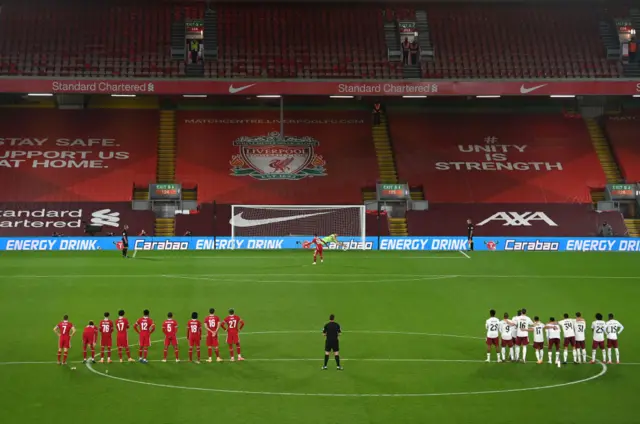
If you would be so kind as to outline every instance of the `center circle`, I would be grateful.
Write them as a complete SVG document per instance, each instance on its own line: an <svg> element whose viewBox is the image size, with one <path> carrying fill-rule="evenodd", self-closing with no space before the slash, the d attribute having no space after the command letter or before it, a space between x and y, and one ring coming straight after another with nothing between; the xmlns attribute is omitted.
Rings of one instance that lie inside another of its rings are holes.
<svg viewBox="0 0 640 424"><path fill-rule="evenodd" d="M93 368L92 364L87 361L86 366L89 371L100 376L125 382L156 387L180 390L236 394L274 396L336 397L425 397L448 396L483 395L542 390L557 388L588 382L604 376L607 372L606 363L598 362L602 370L597 374L583 379L549 385L510 389L487 390L460 392L405 393L318 393L284 392L224 389L166 384L135 380L101 372ZM361 330L347 332L355 334L393 335L447 337L480 340L485 340L479 337L460 335L391 331ZM267 331L242 333L246 335L289 334L317 333L317 331ZM484 362L484 361L448 359L420 359L412 361L431 362ZM403 359L397 361L410 362L413 360ZM386 359L383 361L395 361L392 359ZM372 362L376 359L367 359Z"/></svg>

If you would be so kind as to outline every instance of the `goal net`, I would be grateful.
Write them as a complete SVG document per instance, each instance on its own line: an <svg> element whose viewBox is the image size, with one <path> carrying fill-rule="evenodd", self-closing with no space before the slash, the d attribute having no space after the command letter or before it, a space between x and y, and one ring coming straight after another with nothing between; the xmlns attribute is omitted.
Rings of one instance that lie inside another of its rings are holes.
<svg viewBox="0 0 640 424"><path fill-rule="evenodd" d="M343 205L322 206L310 205L232 205L232 213L230 222L232 239L239 237L277 237L298 236L310 238L315 234L322 236L337 234L339 241L347 241L354 240L365 244L365 221L366 215L365 206Z"/></svg>

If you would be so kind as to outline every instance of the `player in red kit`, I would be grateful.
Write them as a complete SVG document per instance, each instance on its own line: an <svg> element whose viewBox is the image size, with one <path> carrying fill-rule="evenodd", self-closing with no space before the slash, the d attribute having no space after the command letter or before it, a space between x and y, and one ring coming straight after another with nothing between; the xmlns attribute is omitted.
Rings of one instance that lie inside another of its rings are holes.
<svg viewBox="0 0 640 424"><path fill-rule="evenodd" d="M143 310L143 317L139 318L134 325L134 329L139 335L139 362L143 363L147 363L148 352L151 342L150 338L152 333L155 331L155 325L153 321L149 316L149 310Z"/></svg>
<svg viewBox="0 0 640 424"><path fill-rule="evenodd" d="M165 335L165 341L164 345L163 358L162 362L166 362L167 358L168 348L170 345L174 347L176 362L179 362L179 353L177 341L177 335L178 323L173 319L173 315L170 311L167 315L168 319L163 322L162 330Z"/></svg>
<svg viewBox="0 0 640 424"><path fill-rule="evenodd" d="M315 245L315 249L314 256L313 264L316 264L316 259L319 254L321 262L322 264L323 260L323 250L324 242L319 238L317 234L314 234L314 237L311 243Z"/></svg>
<svg viewBox="0 0 640 424"><path fill-rule="evenodd" d="M64 315L63 320L54 327L53 331L58 335L59 339L59 345L57 355L57 361L58 365L66 365L68 355L68 351L71 345L71 338L75 334L76 330L72 323L68 321L68 315ZM61 356L63 356L62 363L61 360Z"/></svg>
<svg viewBox="0 0 640 424"><path fill-rule="evenodd" d="M229 316L227 316L221 324L221 327L227 331L227 343L229 347L230 355L230 360L234 362L234 351L233 347L236 346L238 358L239 361L243 361L244 359L241 354L241 350L239 336L239 331L243 328L245 323L239 316L235 315L234 309L229 309Z"/></svg>
<svg viewBox="0 0 640 424"><path fill-rule="evenodd" d="M207 331L207 337L206 342L208 349L208 358L207 362L212 363L212 354L215 349L216 361L221 362L223 361L219 354L218 331L220 327L220 318L214 314L216 309L212 308L209 310L209 314L204 321L204 325Z"/></svg>
<svg viewBox="0 0 640 424"><path fill-rule="evenodd" d="M87 347L91 347L91 361L95 364L95 348L97 340L98 332L98 328L95 326L93 321L89 321L88 325L84 328L82 337L83 341L83 363L86 363L87 359Z"/></svg>
<svg viewBox="0 0 640 424"><path fill-rule="evenodd" d="M128 319L124 317L125 313L124 309L118 312L118 318L115 323L115 328L117 332L117 344L118 354L121 362L123 362L122 352L124 348L128 357L128 362L134 362L134 359L131 358L130 349L128 341L128 335L129 323Z"/></svg>
<svg viewBox="0 0 640 424"><path fill-rule="evenodd" d="M107 350L107 362L111 363L112 336L114 329L114 322L108 317L110 316L109 312L104 312L104 319L100 322L99 329L101 336L101 356L100 363L104 362L105 347Z"/></svg>
<svg viewBox="0 0 640 424"><path fill-rule="evenodd" d="M188 321L187 326L187 336L189 344L189 361L192 362L193 350L195 346L197 356L196 363L200 364L200 357L201 355L200 348L202 333L202 325L198 318L197 312L192 312L192 319Z"/></svg>

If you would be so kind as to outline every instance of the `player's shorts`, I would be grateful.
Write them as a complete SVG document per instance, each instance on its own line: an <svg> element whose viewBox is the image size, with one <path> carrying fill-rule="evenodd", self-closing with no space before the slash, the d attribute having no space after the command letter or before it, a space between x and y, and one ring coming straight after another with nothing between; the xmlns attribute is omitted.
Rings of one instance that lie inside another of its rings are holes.
<svg viewBox="0 0 640 424"><path fill-rule="evenodd" d="M576 340L575 345L576 348L581 349L585 349L586 347L585 340L579 341Z"/></svg>
<svg viewBox="0 0 640 424"><path fill-rule="evenodd" d="M101 340L101 347L112 347L112 337L102 337Z"/></svg>
<svg viewBox="0 0 640 424"><path fill-rule="evenodd" d="M235 332L231 333L227 333L226 342L228 344L239 344L240 342L239 337L239 333Z"/></svg>
<svg viewBox="0 0 640 424"><path fill-rule="evenodd" d="M565 337L564 340L564 346L565 348L569 346L570 345L573 347L575 347L575 337Z"/></svg>
<svg viewBox="0 0 640 424"><path fill-rule="evenodd" d="M610 348L618 348L618 340L616 339L608 339L607 342L607 347Z"/></svg>
<svg viewBox="0 0 640 424"><path fill-rule="evenodd" d="M513 339L502 339L501 344L502 347L513 347L514 343Z"/></svg>
<svg viewBox="0 0 640 424"><path fill-rule="evenodd" d="M495 338L486 338L486 344L489 346L493 346L491 345L498 347L499 345L499 338L497 337Z"/></svg>
<svg viewBox="0 0 640 424"><path fill-rule="evenodd" d="M516 345L519 346L525 346L529 345L529 338L527 337L517 337L516 340Z"/></svg>
<svg viewBox="0 0 640 424"><path fill-rule="evenodd" d="M560 348L560 339L558 338L548 339L548 349L551 350L551 348L555 346L556 350L559 350Z"/></svg>
<svg viewBox="0 0 640 424"><path fill-rule="evenodd" d="M189 346L191 347L195 347L193 346L199 347L201 344L201 337L197 336L195 337L190 337L189 340Z"/></svg>
<svg viewBox="0 0 640 424"><path fill-rule="evenodd" d="M70 344L71 338L68 336L63 336L59 337L59 348L63 349L67 348L66 349L70 348Z"/></svg>
<svg viewBox="0 0 640 424"><path fill-rule="evenodd" d="M325 343L325 352L339 352L339 341L337 340L333 341L329 340L326 340Z"/></svg>
<svg viewBox="0 0 640 424"><path fill-rule="evenodd" d="M118 335L117 338L117 347L120 348L125 348L129 346L128 342L128 338L126 334L124 335Z"/></svg>
<svg viewBox="0 0 640 424"><path fill-rule="evenodd" d="M176 347L177 345L177 339L174 334L173 336L166 336L165 339L164 345L165 347L172 346Z"/></svg>
<svg viewBox="0 0 640 424"><path fill-rule="evenodd" d="M206 341L206 345L209 347L218 347L219 345L218 337L216 336L208 335Z"/></svg>
<svg viewBox="0 0 640 424"><path fill-rule="evenodd" d="M533 345L534 349L538 350L542 350L544 347L544 342L534 342Z"/></svg>
<svg viewBox="0 0 640 424"><path fill-rule="evenodd" d="M139 337L139 343L140 347L149 347L151 343L150 338L150 334L148 333L141 333Z"/></svg>
<svg viewBox="0 0 640 424"><path fill-rule="evenodd" d="M596 341L594 340L592 344L592 349L598 349L596 348L604 349L605 347L605 342L603 341Z"/></svg>
<svg viewBox="0 0 640 424"><path fill-rule="evenodd" d="M91 336L89 337L83 337L83 345L93 345L95 341L95 338Z"/></svg>
<svg viewBox="0 0 640 424"><path fill-rule="evenodd" d="M323 245L321 244L317 244L316 247L316 252L322 253L323 251Z"/></svg>

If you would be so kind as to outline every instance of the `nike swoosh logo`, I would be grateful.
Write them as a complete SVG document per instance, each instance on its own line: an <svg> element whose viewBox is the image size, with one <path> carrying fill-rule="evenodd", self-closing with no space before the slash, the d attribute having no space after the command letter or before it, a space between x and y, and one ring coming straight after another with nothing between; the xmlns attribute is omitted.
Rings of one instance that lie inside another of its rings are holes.
<svg viewBox="0 0 640 424"><path fill-rule="evenodd" d="M544 84L527 88L526 88L523 83L520 88L520 93L523 94L527 94L541 88L549 84Z"/></svg>
<svg viewBox="0 0 640 424"><path fill-rule="evenodd" d="M244 86L240 87L233 87L233 85L232 84L229 88L229 93L234 94L240 92L256 85L257 84L252 84Z"/></svg>
<svg viewBox="0 0 640 424"><path fill-rule="evenodd" d="M285 217L272 218L252 220L249 220L242 217L243 212L241 212L231 218L229 222L232 226L239 227L251 227L264 225L274 223L283 222L306 218L332 213L334 211L326 211L328 212L323 212L308 214Z"/></svg>

